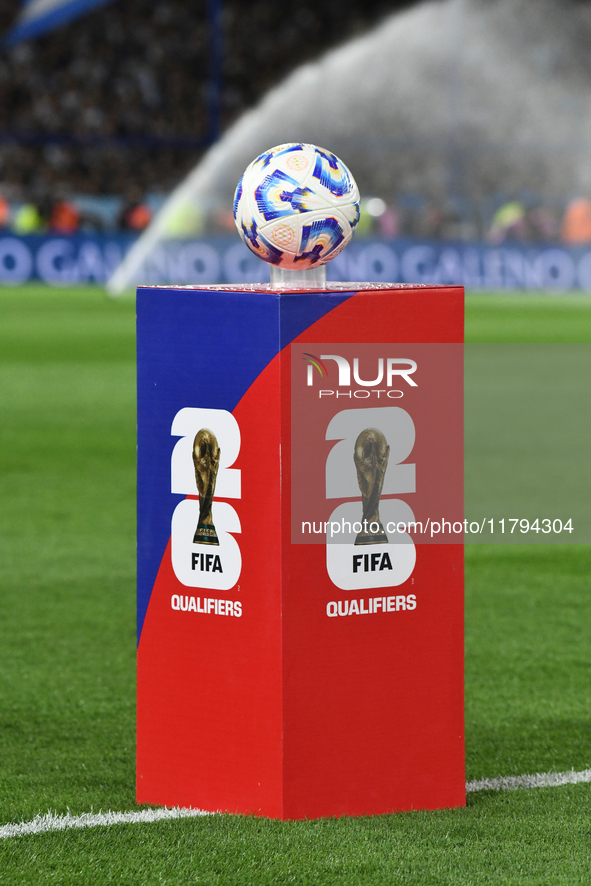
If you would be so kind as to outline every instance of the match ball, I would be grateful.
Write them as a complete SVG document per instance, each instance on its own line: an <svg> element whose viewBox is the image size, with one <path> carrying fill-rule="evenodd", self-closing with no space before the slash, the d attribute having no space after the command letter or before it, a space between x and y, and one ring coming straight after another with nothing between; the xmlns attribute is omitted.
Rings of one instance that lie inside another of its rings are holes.
<svg viewBox="0 0 591 886"><path fill-rule="evenodd" d="M330 261L349 243L359 219L359 193L355 180L344 163L332 153L310 144L295 143L277 146L261 154L247 167L236 188L233 208L235 221L240 235L252 252L267 262L286 269L308 268Z"/></svg>

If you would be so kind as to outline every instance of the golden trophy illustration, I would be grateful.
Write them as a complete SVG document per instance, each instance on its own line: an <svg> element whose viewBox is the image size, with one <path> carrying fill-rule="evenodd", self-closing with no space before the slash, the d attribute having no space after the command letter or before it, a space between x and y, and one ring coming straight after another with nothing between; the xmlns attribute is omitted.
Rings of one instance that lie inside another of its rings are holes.
<svg viewBox="0 0 591 886"><path fill-rule="evenodd" d="M362 528L355 540L356 545L367 544L388 543L388 537L380 520L378 508L388 461L390 448L385 437L382 432L374 428L367 428L360 433L356 441L354 452L354 459L359 487L362 494L363 511L362 522Z"/></svg>
<svg viewBox="0 0 591 886"><path fill-rule="evenodd" d="M202 544L219 545L219 541L212 518L212 506L220 457L220 450L217 439L212 431L206 428L201 428L195 436L192 455L195 471L196 482L199 493L199 519L193 542Z"/></svg>

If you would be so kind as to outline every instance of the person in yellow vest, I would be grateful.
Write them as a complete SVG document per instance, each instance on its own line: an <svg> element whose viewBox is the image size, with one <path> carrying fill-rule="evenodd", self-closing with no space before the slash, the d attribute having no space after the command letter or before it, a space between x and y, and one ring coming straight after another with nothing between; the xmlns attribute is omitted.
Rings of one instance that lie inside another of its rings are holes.
<svg viewBox="0 0 591 886"><path fill-rule="evenodd" d="M518 200L511 200L498 208L493 217L492 222L487 239L492 243L496 245L504 242L507 240L523 240L527 238L527 226L525 206Z"/></svg>
<svg viewBox="0 0 591 886"><path fill-rule="evenodd" d="M35 203L25 203L16 210L12 226L14 232L21 235L33 234L42 232L45 228L45 224L39 209Z"/></svg>

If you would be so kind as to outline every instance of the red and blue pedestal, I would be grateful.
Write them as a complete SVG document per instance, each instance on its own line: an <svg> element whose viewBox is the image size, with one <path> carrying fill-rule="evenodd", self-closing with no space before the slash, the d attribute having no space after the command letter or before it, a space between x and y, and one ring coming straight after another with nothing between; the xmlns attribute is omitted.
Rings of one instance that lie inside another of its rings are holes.
<svg viewBox="0 0 591 886"><path fill-rule="evenodd" d="M138 685L137 802L262 815L284 819L367 814L461 806L465 803L463 708L463 553L462 538L445 526L463 519L462 382L463 296L462 288L354 284L316 292L273 291L265 287L147 287L138 289ZM362 491L353 453L360 433L377 427L390 445L378 512L388 538L378 543L356 544L356 525L363 517ZM216 437L220 452L211 512L218 544L194 541L201 507L193 457L196 434L205 427Z"/></svg>

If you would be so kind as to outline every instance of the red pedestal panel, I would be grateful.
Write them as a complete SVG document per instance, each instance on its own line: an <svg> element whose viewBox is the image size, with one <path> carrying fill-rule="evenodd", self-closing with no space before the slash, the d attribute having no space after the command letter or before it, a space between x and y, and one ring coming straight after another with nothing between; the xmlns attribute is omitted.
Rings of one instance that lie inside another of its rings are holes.
<svg viewBox="0 0 591 886"><path fill-rule="evenodd" d="M138 290L138 802L294 818L371 814L465 804L463 732L463 547L452 533L408 537L361 545L301 528L343 518L363 519L363 501L352 450L360 427L382 430L390 448L379 505L382 522L462 519L462 381L463 293L458 287L385 287L310 294L152 287ZM192 455L194 438L202 427L214 432L221 452L211 513L220 545L193 543L201 506Z"/></svg>

